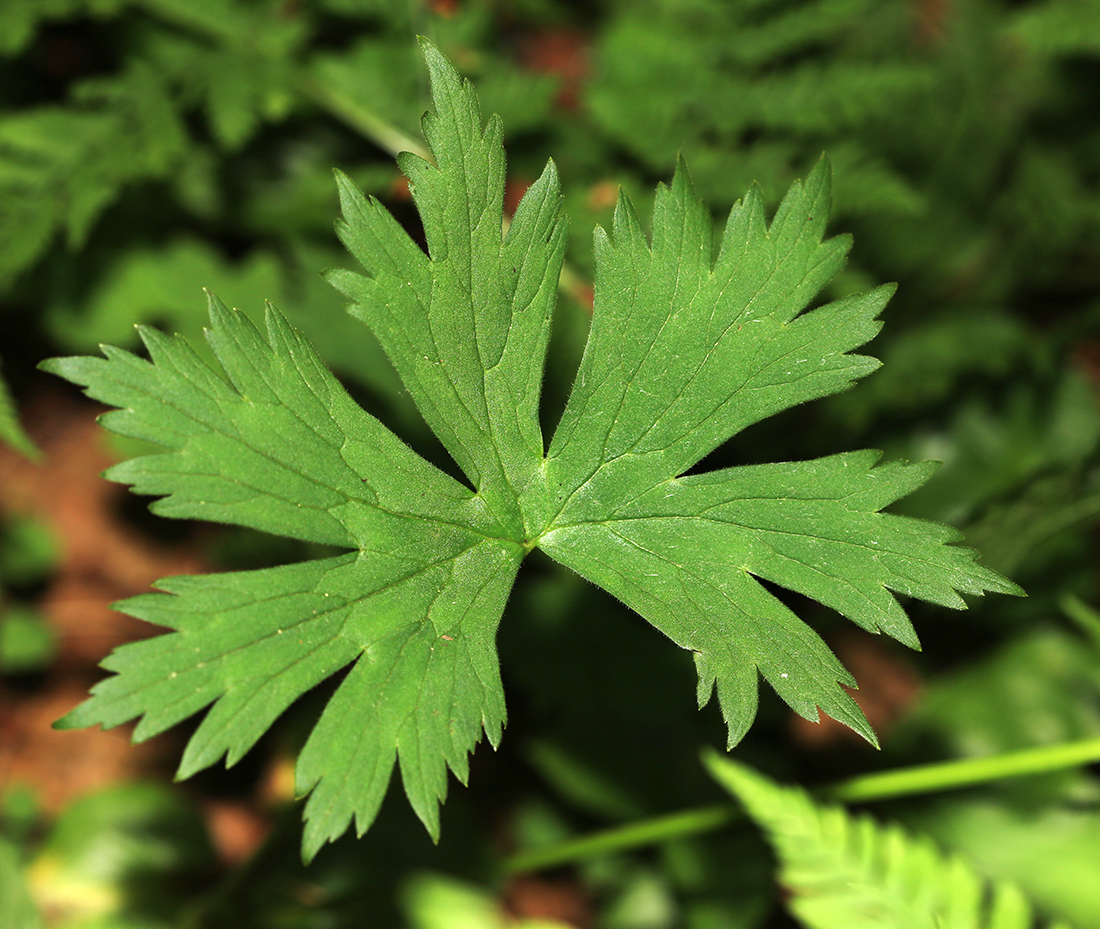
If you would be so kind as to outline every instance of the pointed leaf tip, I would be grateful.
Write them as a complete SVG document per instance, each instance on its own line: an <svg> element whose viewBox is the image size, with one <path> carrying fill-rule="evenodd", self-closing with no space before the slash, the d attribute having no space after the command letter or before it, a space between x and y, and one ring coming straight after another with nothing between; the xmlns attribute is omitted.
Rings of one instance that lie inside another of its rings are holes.
<svg viewBox="0 0 1100 929"><path fill-rule="evenodd" d="M77 707L67 713L54 721L51 725L51 729L62 731L76 729L85 727L86 723L82 723L77 714L80 707Z"/></svg>

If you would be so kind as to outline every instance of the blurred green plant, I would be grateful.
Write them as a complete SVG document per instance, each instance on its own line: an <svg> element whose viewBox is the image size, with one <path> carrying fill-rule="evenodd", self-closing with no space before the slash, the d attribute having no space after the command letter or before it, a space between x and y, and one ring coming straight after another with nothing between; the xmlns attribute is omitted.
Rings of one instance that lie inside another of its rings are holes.
<svg viewBox="0 0 1100 929"><path fill-rule="evenodd" d="M790 894L787 904L802 924L812 929L915 929L948 926L964 929L1028 929L1035 924L1033 911L1015 885L1000 883L986 889L980 877L961 860L943 857L927 840L909 836L895 826L881 827L865 816L851 816L838 807L817 807L803 790L780 787L749 768L712 754L705 760L711 775L743 805L748 815L764 829L779 858L780 880ZM1068 929L1064 922L1049 925Z"/></svg>
<svg viewBox="0 0 1100 929"><path fill-rule="evenodd" d="M0 376L0 440L28 457L35 458L40 454L18 420L15 408L6 382Z"/></svg>
<svg viewBox="0 0 1100 929"><path fill-rule="evenodd" d="M56 656L57 643L53 632L26 594L45 580L54 570L58 557L58 547L56 541L45 527L33 520L25 518L8 518L0 522L0 673L15 674L44 671Z"/></svg>

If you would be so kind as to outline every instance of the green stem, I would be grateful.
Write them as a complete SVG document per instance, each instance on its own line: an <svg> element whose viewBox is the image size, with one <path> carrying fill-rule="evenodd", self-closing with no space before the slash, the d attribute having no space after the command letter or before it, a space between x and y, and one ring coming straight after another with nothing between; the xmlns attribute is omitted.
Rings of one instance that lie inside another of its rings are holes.
<svg viewBox="0 0 1100 929"><path fill-rule="evenodd" d="M948 761L853 777L813 792L822 799L852 802L868 802L966 787L1001 779L1052 772L1100 761L1100 737L987 757ZM515 854L503 862L503 873L512 874L534 871L717 830L743 819L741 808L732 803L691 809L643 820L541 848Z"/></svg>
<svg viewBox="0 0 1100 929"><path fill-rule="evenodd" d="M743 818L742 810L731 804L706 806L643 820L541 848L518 853L505 860L503 870L507 874L535 871L579 860L589 859L625 849L654 844L687 836L716 830Z"/></svg>
<svg viewBox="0 0 1100 929"><path fill-rule="evenodd" d="M294 88L302 97L395 157L403 151L409 151L433 164L434 159L427 146L385 119L361 102L314 75L301 66L293 78ZM216 17L183 0L137 0L150 14L222 46L231 46L239 37ZM586 310L590 310L590 292L586 282L566 263L559 278L559 290L571 297Z"/></svg>
<svg viewBox="0 0 1100 929"><path fill-rule="evenodd" d="M1100 738L1029 749L998 755L949 761L857 776L818 791L823 798L851 802L867 802L960 788L1000 779L1046 773L1100 761Z"/></svg>
<svg viewBox="0 0 1100 929"><path fill-rule="evenodd" d="M395 157L403 151L409 151L432 163L434 159L427 147L352 98L337 91L303 70L296 76L296 85L299 93L319 108L335 117Z"/></svg>
<svg viewBox="0 0 1100 929"><path fill-rule="evenodd" d="M434 161L426 147L361 103L318 79L300 66L293 82L299 93L319 108L356 131L393 156L403 151L410 151L429 161ZM164 21L169 22L217 45L233 48L241 38L233 33L231 24L225 23L202 7L183 0L139 0L140 5L153 15Z"/></svg>

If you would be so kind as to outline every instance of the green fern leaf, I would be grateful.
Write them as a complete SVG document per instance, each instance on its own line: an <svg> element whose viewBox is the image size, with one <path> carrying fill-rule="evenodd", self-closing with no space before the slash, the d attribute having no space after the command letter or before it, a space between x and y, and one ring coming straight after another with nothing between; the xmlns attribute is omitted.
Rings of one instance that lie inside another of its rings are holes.
<svg viewBox="0 0 1100 929"><path fill-rule="evenodd" d="M40 454L28 435L24 432L9 391L7 382L0 376L0 441L11 446L16 452L21 452L28 457L35 458Z"/></svg>
<svg viewBox="0 0 1100 929"><path fill-rule="evenodd" d="M1049 0L1045 3L1030 5L1018 11L1013 10L1013 15L1007 30L1008 37L1035 55L1044 56L1094 55L1100 52L1100 4L1095 0Z"/></svg>
<svg viewBox="0 0 1100 929"><path fill-rule="evenodd" d="M878 824L865 815L852 815L842 808L817 805L802 789L780 787L751 769L709 752L704 761L712 776L742 804L750 817L763 829L779 857L781 883L789 892L788 907L808 929L1030 929L1034 925L1031 907L1015 886L1001 882L990 887L962 860L942 855L928 839L907 835L899 826ZM1049 929L1070 929L1063 922Z"/></svg>
<svg viewBox="0 0 1100 929"><path fill-rule="evenodd" d="M778 197L805 158L822 149L824 137L835 162L840 146L859 151L853 160L874 163L883 197L866 187L861 171L858 198L874 197L873 212L920 209L922 197L890 159L876 155L882 120L928 95L935 75L928 62L898 51L889 10L871 0L795 0L786 4L695 0L688 16L680 4L657 0L640 0L624 6L600 33L600 76L586 92L586 108L602 131L659 171L678 151L689 152L707 194L731 203L751 180L760 181L768 195ZM844 208L869 208L849 201L844 190Z"/></svg>
<svg viewBox="0 0 1100 929"><path fill-rule="evenodd" d="M32 40L40 22L72 15L74 10L79 10L84 4L86 0L6 0L0 7L0 55L12 56L22 51Z"/></svg>
<svg viewBox="0 0 1100 929"><path fill-rule="evenodd" d="M769 226L756 190L732 212L717 260L712 259L711 224L683 165L657 195L652 246L625 196L619 202L611 235L597 230L596 305L590 339L573 392L547 453L538 423L542 370L565 241L558 177L552 162L527 192L502 236L505 163L498 118L483 124L475 91L434 47L424 43L435 109L423 122L434 165L408 152L399 159L424 222L427 255L380 205L338 174L344 218L337 231L367 273L332 271L328 279L355 302L350 312L371 327L423 416L463 472L469 486L438 472L350 400L303 337L271 307L264 335L212 297L209 340L220 371L207 368L182 339L142 330L151 361L108 347L105 358L55 359L45 365L117 410L103 416L105 427L161 445L168 451L120 464L107 475L160 498L151 508L162 515L218 521L345 548L347 555L260 571L163 581L160 592L124 602L121 609L174 632L119 649L104 665L113 672L62 725L112 725L140 716L139 740L212 706L184 754L181 776L220 760L237 761L296 697L340 669L349 668L299 758L297 780L307 801L306 857L355 822L362 833L375 815L396 761L411 804L434 836L448 768L464 781L468 755L484 731L495 746L506 718L494 639L515 572L535 546L630 604L697 659L701 704L716 690L734 742L754 717L760 673L799 714L817 720L819 708L875 739L843 684L855 684L818 636L756 580L765 579L816 598L863 626L917 645L913 630L890 590L961 608L960 592L1018 590L978 564L947 527L881 514L880 509L926 480L931 466L875 465L874 451L678 477L736 432L782 409L844 389L878 363L850 352L874 336L890 287L804 311L845 260L847 238L822 239L829 209L829 170L824 162L792 190Z"/></svg>
<svg viewBox="0 0 1100 929"><path fill-rule="evenodd" d="M0 116L0 196L5 204L0 216L0 286L39 257L57 231L64 230L70 245L81 245L95 219L116 198L125 183L165 175L180 158L187 142L179 117L158 74L150 67L139 63L117 78L88 80L76 89L72 105L43 107Z"/></svg>
<svg viewBox="0 0 1100 929"><path fill-rule="evenodd" d="M7 385L4 379L0 376L0 440L28 457L37 458L39 453L35 445L27 435L18 420L16 409Z"/></svg>

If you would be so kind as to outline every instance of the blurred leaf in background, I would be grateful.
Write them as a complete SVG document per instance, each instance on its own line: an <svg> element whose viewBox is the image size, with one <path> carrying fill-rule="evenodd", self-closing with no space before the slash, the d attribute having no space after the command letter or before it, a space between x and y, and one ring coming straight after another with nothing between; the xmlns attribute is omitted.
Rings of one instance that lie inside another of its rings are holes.
<svg viewBox="0 0 1100 929"><path fill-rule="evenodd" d="M894 824L880 825L865 815L851 815L837 806L817 806L803 790L778 786L750 768L710 754L706 761L712 776L742 804L750 817L763 829L779 858L780 880L789 895L787 906L807 929L916 929L948 925L966 929L1026 929L1036 923L1034 911L1016 886L1002 881L986 888L981 878L960 859L944 856L925 837L908 835ZM1070 929L1064 922L1050 923L1051 929Z"/></svg>
<svg viewBox="0 0 1100 929"><path fill-rule="evenodd" d="M17 417L17 413L7 384L0 375L0 440L23 454L33 458L38 456L38 451L24 430Z"/></svg>

